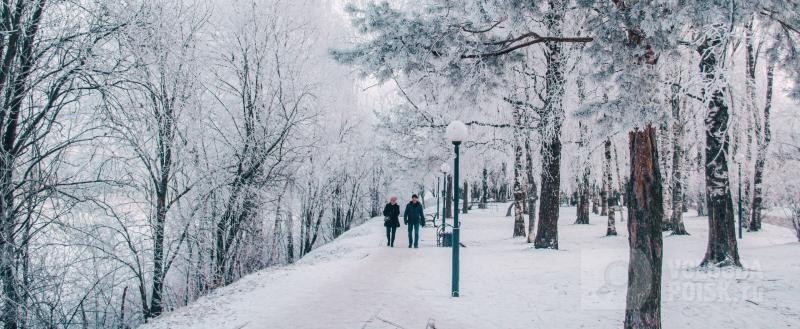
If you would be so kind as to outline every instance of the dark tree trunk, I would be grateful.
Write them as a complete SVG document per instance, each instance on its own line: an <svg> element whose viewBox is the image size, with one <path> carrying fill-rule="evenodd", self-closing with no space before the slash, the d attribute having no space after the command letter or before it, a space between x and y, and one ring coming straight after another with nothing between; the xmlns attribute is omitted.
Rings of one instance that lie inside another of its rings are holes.
<svg viewBox="0 0 800 329"><path fill-rule="evenodd" d="M157 192L157 204L156 217L153 229L154 238L153 257L154 260L153 267L154 265L151 292L151 303L148 315L151 317L158 317L163 311L162 298L164 274L164 264L163 260L164 252L163 246L164 238L164 232L167 208L166 206L167 184L167 180L163 180L163 185L158 187ZM165 175L169 175L169 168L162 168Z"/></svg>
<svg viewBox="0 0 800 329"><path fill-rule="evenodd" d="M445 206L446 204L445 213L445 218L453 218L453 181L453 177L448 174L446 178L446 189Z"/></svg>
<svg viewBox="0 0 800 329"><path fill-rule="evenodd" d="M375 217L381 215L381 206L380 191L379 186L383 172L379 166L378 168L374 169L372 173L372 181L370 187L370 201L371 205L370 210L370 217Z"/></svg>
<svg viewBox="0 0 800 329"><path fill-rule="evenodd" d="M693 196L696 198L695 203L696 201L697 215L700 216L708 216L706 211L707 207L707 203L706 194L704 190ZM702 147L698 147L696 158L697 164L697 168L704 170L705 166L704 155L704 151ZM698 141L703 137L695 136Z"/></svg>
<svg viewBox="0 0 800 329"><path fill-rule="evenodd" d="M671 100L673 123L672 150L672 178L670 181L672 185L671 191L672 195L671 201L672 201L671 227L673 235L688 235L683 222L684 194L683 189L683 155L684 151L682 146L684 130L684 125L678 96L674 94Z"/></svg>
<svg viewBox="0 0 800 329"><path fill-rule="evenodd" d="M800 207L796 206L792 206L792 214L791 218L793 227L795 231L798 242L800 242Z"/></svg>
<svg viewBox="0 0 800 329"><path fill-rule="evenodd" d="M488 188L488 171L485 167L482 172L482 180L481 193L479 207L481 209L486 209L487 207L487 201L489 191Z"/></svg>
<svg viewBox="0 0 800 329"><path fill-rule="evenodd" d="M525 202L525 192L522 185L523 174L522 161L522 146L518 144L515 148L514 184L513 186L514 192L514 220L513 237L525 237L525 223L523 209L523 205Z"/></svg>
<svg viewBox="0 0 800 329"><path fill-rule="evenodd" d="M605 181L599 193L600 201L600 216L604 216L608 215L608 197L609 199L608 193L608 189L605 185ZM606 174L604 171L603 175L604 179Z"/></svg>
<svg viewBox="0 0 800 329"><path fill-rule="evenodd" d="M764 109L764 125L763 138L758 140L759 144L756 161L753 184L753 200L751 208L751 218L749 228L750 231L757 231L761 229L763 204L763 175L766 162L768 148L771 140L770 115L773 94L774 76L774 64L770 63L767 72L767 82L766 101Z"/></svg>
<svg viewBox="0 0 800 329"><path fill-rule="evenodd" d="M497 202L504 203L508 200L508 186L507 181L508 177L507 172L507 167L506 163L502 163L501 170L500 184L496 198Z"/></svg>
<svg viewBox="0 0 800 329"><path fill-rule="evenodd" d="M286 222L285 226L287 231L286 242L286 247L287 251L286 258L286 263L291 264L295 261L294 252L294 248L293 225L294 221L293 218L293 214L290 207L288 207L287 215L285 221Z"/></svg>
<svg viewBox="0 0 800 329"><path fill-rule="evenodd" d="M532 152L530 142L530 133L528 133L525 142L526 164L526 176L528 184L527 194L527 201L529 213L527 242L532 244L535 236L536 204L538 197L537 185L534 178Z"/></svg>
<svg viewBox="0 0 800 329"><path fill-rule="evenodd" d="M589 224L589 212L590 204L591 192L588 186L589 180L588 181L589 172L582 173L581 182L579 186L578 198L577 211L577 218L574 224Z"/></svg>
<svg viewBox="0 0 800 329"><path fill-rule="evenodd" d="M557 226L559 214L560 169L561 147L561 142L559 138L548 142L542 148L542 172L540 180L541 184L539 212L539 223L536 236L534 243L535 248L540 249L544 248L553 249L558 249L558 233Z"/></svg>
<svg viewBox="0 0 800 329"><path fill-rule="evenodd" d="M466 180L465 180L463 184L462 195L462 214L467 214L469 209L469 195L468 184Z"/></svg>
<svg viewBox="0 0 800 329"><path fill-rule="evenodd" d="M172 173L173 151L173 143L175 139L175 118L172 107L164 107L159 114L157 131L158 135L157 146L158 168L161 174L152 182L155 187L155 199L156 203L155 218L153 225L153 274L151 290L151 301L147 317L158 317L163 311L162 297L164 280L166 273L164 263L164 248L165 226L168 209L167 200Z"/></svg>
<svg viewBox="0 0 800 329"><path fill-rule="evenodd" d="M643 130L635 130L629 134L630 142L631 182L627 189L628 209L628 223L630 254L625 320L624 327L628 329L661 329L660 313L661 309L662 234L661 225L663 214L662 178L659 171L658 153L656 142L655 130L649 125Z"/></svg>
<svg viewBox="0 0 800 329"><path fill-rule="evenodd" d="M699 193L697 196L697 215L700 216L707 216L706 210L707 206L707 201L705 197L705 193Z"/></svg>
<svg viewBox="0 0 800 329"><path fill-rule="evenodd" d="M756 93L756 51L754 43L754 17L751 17L745 29L746 71L746 77L745 86L748 99L745 108L750 112L746 116L747 125L746 138L746 151L744 163L746 167L752 163L752 156L753 140L755 139L760 147L762 135L759 110L756 102L757 98ZM751 179L750 175L746 174L742 177L744 186L742 200L742 225L750 231L751 207Z"/></svg>
<svg viewBox="0 0 800 329"><path fill-rule="evenodd" d="M22 152L30 150L31 146L24 146L21 151L14 151L15 146L22 142L38 143L19 135L19 128L44 129L24 121L20 122L24 98L28 95L29 82L36 58L34 54L35 43L46 1L39 1L18 1L12 13L11 5L6 1L3 8L4 16L0 28L4 29L6 44L0 44L0 52L5 51L5 55L0 73L0 89L6 92L0 125L3 125L0 164L0 227L0 281L2 281L2 308L0 319L5 329L17 329L19 325L24 323L20 310L25 308L27 292L21 290L26 286L18 276L19 249L28 249L28 241L16 241L19 229L15 207L15 185L14 179L15 161ZM35 109L37 115L49 114L52 109ZM33 13L27 17L29 10Z"/></svg>
<svg viewBox="0 0 800 329"><path fill-rule="evenodd" d="M589 224L590 201L591 193L588 187L589 179L588 181L589 173L585 172L580 175L577 186L578 190L576 193L577 198L576 209L576 219L575 224ZM588 166L583 169L588 171Z"/></svg>
<svg viewBox="0 0 800 329"><path fill-rule="evenodd" d="M560 138L563 121L565 116L562 102L565 89L565 83L562 60L562 45L558 43L546 43L546 50L545 94L547 99L542 117L541 125L542 129L541 134L542 145L541 152L542 163L541 182L541 193L539 209L539 223L534 244L535 248L558 249L558 231L557 226L559 214L560 179L560 170L562 143ZM548 0L548 12L545 16L545 22L549 35L554 36L561 35L561 25L566 6L562 0Z"/></svg>
<svg viewBox="0 0 800 329"><path fill-rule="evenodd" d="M604 146L603 179L604 198L604 210L607 217L607 236L613 236L617 235L615 223L615 213L612 207L616 205L614 201L612 184L611 161L611 139L606 139Z"/></svg>
<svg viewBox="0 0 800 329"><path fill-rule="evenodd" d="M724 88L718 87L712 90L705 90L704 93L709 100L705 118L706 149L705 157L706 197L708 205L709 229L709 236L707 252L700 266L741 266L738 251L735 230L735 219L730 188L729 173L727 158L729 148L728 131L728 106L725 102ZM700 68L710 86L716 78L717 59L716 54L722 46L720 40L706 40L698 50L702 57L700 64Z"/></svg>
<svg viewBox="0 0 800 329"><path fill-rule="evenodd" d="M576 211L577 211L575 224L589 224L589 209L592 196L592 193L589 180L591 174L590 169L590 153L588 149L588 128L581 122L579 122L579 135L578 148L581 159L578 160L581 162L577 180L577 190L578 201ZM585 156L587 158L581 158Z"/></svg>
<svg viewBox="0 0 800 329"><path fill-rule="evenodd" d="M5 329L16 329L19 316L19 303L21 300L17 287L18 280L17 278L15 265L15 248L16 242L14 236L15 227L14 218L8 215L10 212L8 209L13 207L12 182L12 165L5 160L0 160L2 171L2 179L0 182L3 191L2 202L0 202L0 216L2 216L2 227L0 233L0 268L0 278L3 283L3 309L1 319Z"/></svg>

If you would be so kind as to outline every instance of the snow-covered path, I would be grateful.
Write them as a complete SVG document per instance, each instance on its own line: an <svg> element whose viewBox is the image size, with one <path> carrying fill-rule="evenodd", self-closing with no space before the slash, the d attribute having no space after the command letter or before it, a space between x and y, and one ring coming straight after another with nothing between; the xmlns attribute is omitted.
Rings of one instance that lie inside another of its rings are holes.
<svg viewBox="0 0 800 329"><path fill-rule="evenodd" d="M605 237L605 218L593 217L591 225L573 225L575 208L563 208L560 229L561 251L535 250L522 239L511 239L511 219L500 216L506 208L496 207L485 211L476 211L464 216L462 240L467 247L462 249L461 298L450 298L450 248L435 248L434 228L423 228L420 249L408 249L405 227L399 229L395 248L387 248L381 219L376 219L352 230L339 239L314 251L294 266L255 273L189 306L169 314L146 326L153 328L425 328L429 322L440 328L620 328L624 315L627 245L625 223L618 223L621 237ZM700 325L713 328L800 328L800 247L789 230L768 224L764 232L747 234L741 248L746 270L705 271L696 269L705 249L706 225L704 218L688 217L687 227L692 237L665 237L663 320L665 328L692 328Z"/></svg>

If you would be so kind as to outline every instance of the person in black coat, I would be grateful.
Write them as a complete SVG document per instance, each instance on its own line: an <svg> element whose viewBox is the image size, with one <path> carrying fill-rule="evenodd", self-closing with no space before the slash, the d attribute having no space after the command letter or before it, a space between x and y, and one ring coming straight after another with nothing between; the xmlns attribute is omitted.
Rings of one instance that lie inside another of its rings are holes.
<svg viewBox="0 0 800 329"><path fill-rule="evenodd" d="M399 220L400 210L399 206L397 203L397 197L392 196L389 203L387 203L383 211L383 215L385 216L384 225L386 228L387 242L387 246L393 247L395 238L396 231L400 224Z"/></svg>
<svg viewBox="0 0 800 329"><path fill-rule="evenodd" d="M418 248L420 225L424 223L425 220L424 213L421 203L418 202L418 197L415 193L405 208L404 215L404 221L408 228L409 248L413 247ZM412 231L413 233L413 239L412 236Z"/></svg>

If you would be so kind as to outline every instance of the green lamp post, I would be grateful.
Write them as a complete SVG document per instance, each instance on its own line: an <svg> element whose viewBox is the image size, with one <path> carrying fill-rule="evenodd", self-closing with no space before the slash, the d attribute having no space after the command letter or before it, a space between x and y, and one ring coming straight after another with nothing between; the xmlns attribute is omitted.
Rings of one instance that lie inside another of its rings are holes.
<svg viewBox="0 0 800 329"><path fill-rule="evenodd" d="M462 122L457 120L450 123L446 129L446 138L453 144L455 156L454 159L454 180L453 184L454 192L453 198L454 204L454 218L452 242L452 281L451 285L452 297L459 297L459 270L460 266L459 262L460 234L459 209L458 203L460 194L459 187L459 148L461 144L467 137L468 131L466 125Z"/></svg>

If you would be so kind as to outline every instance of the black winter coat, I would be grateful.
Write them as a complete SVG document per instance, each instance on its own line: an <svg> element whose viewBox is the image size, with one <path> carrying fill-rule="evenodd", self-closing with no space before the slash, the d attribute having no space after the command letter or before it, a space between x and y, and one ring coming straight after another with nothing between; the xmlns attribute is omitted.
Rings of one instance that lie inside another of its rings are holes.
<svg viewBox="0 0 800 329"><path fill-rule="evenodd" d="M423 210L422 206L420 202L413 203L409 202L406 207L404 213L404 220L408 225L419 224L424 224L425 219Z"/></svg>
<svg viewBox="0 0 800 329"><path fill-rule="evenodd" d="M399 227L400 225L399 219L400 211L399 205L395 204L387 203L383 211L383 215L389 218L389 220L384 222L384 227Z"/></svg>

